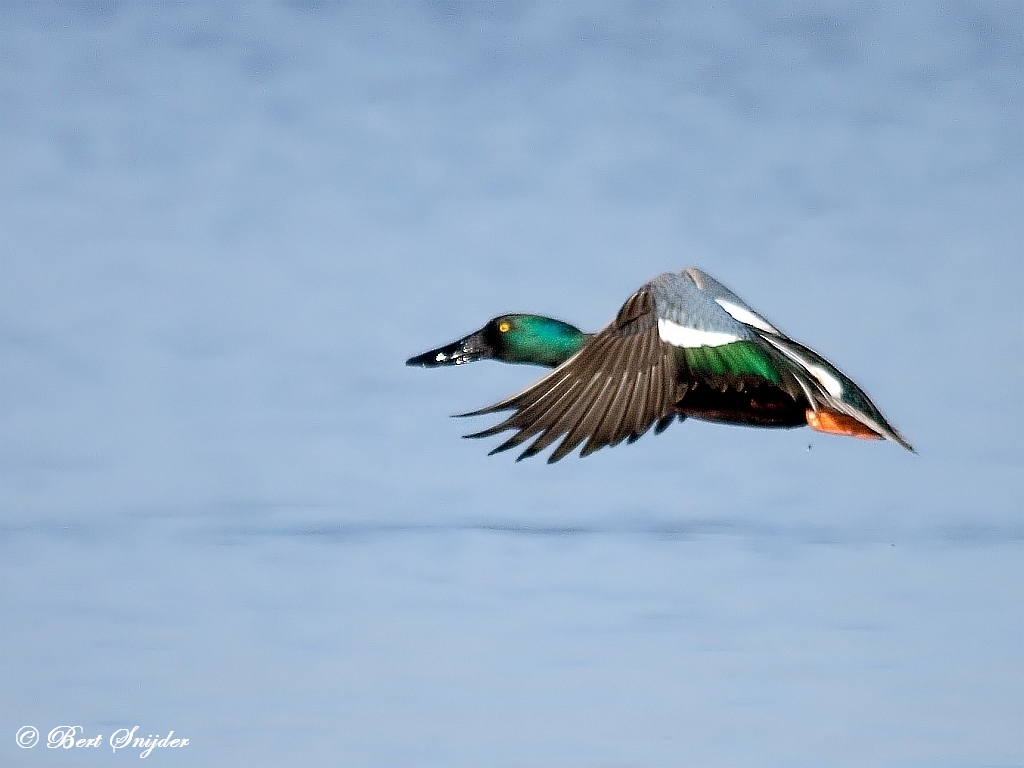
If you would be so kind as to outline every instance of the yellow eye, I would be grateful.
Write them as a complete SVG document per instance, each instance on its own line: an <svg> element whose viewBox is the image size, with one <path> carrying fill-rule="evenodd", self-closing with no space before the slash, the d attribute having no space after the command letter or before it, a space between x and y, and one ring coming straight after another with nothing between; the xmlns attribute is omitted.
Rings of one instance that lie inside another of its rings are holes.
<svg viewBox="0 0 1024 768"><path fill-rule="evenodd" d="M511 328L511 324L507 321L502 321L498 323L498 328L500 332L504 333L508 332Z"/></svg>

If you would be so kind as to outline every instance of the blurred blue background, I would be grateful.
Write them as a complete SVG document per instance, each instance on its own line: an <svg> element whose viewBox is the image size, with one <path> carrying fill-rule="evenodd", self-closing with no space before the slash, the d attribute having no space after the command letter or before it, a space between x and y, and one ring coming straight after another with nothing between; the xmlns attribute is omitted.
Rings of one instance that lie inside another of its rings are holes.
<svg viewBox="0 0 1024 768"><path fill-rule="evenodd" d="M638 3L5 2L0 5L0 755L3 765L107 765L136 758L127 751L18 749L17 728L80 724L88 737L125 727L189 737L190 747L149 755L172 765L535 766L819 765L1004 766L1024 764L1024 405L1024 86L1024 6L1017 2L716 4ZM543 312L595 331L650 276L694 264L708 270L792 336L821 351L860 383L921 453L799 430L765 431L692 423L580 460L519 462L459 435L488 423L447 418L511 394L544 371L489 363L429 371L403 367L405 358L464 335L502 311Z"/></svg>

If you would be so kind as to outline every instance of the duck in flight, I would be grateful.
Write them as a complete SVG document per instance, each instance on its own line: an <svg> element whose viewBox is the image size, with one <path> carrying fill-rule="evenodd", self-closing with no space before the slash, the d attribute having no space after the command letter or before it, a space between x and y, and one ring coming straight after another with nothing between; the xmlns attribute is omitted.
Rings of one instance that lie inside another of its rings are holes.
<svg viewBox="0 0 1024 768"><path fill-rule="evenodd" d="M496 426L466 436L479 439L511 430L515 433L490 454L517 447L532 440L518 458L532 457L561 439L547 461L556 462L582 445L581 457L604 447L637 440L653 426L657 435L676 420L694 419L759 427L791 428L805 425L824 433L873 439L888 439L913 452L912 446L889 423L857 384L816 352L786 336L720 282L695 267L676 273L663 273L639 288L624 304L613 321L592 335L562 321L529 313L496 316L480 330L450 344L408 359L407 365L426 367L457 365L486 358L551 367L552 372L524 390L490 406L458 416L513 412Z"/></svg>

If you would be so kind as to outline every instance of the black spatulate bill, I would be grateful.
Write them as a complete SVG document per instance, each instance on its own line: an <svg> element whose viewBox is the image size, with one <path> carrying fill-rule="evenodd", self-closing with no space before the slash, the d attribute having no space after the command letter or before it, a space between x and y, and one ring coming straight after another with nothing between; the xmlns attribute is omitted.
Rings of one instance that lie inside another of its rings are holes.
<svg viewBox="0 0 1024 768"><path fill-rule="evenodd" d="M406 361L406 365L429 368L442 366L457 365L494 357L495 353L494 347L488 339L487 329L485 328L445 346L440 347L410 358Z"/></svg>

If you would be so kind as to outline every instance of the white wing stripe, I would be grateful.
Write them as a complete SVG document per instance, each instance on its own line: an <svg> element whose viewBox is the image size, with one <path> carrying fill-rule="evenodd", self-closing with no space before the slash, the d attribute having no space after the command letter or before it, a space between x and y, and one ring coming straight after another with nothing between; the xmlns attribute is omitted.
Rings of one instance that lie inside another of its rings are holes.
<svg viewBox="0 0 1024 768"><path fill-rule="evenodd" d="M667 319L659 318L658 323L659 338L664 341L676 347L693 348L704 346L715 347L739 341L739 337L729 333L705 331L685 327Z"/></svg>
<svg viewBox="0 0 1024 768"><path fill-rule="evenodd" d="M834 398L841 398L844 391L841 382L822 367L810 362L800 355L794 352L771 338L765 339L816 378L825 390Z"/></svg>
<svg viewBox="0 0 1024 768"><path fill-rule="evenodd" d="M806 364L805 366L810 373L815 376L830 395L835 398L841 398L844 391L840 381L823 368L813 364Z"/></svg>
<svg viewBox="0 0 1024 768"><path fill-rule="evenodd" d="M737 321L764 331L778 335L779 331L763 318L747 309L721 298L718 298L714 300L731 316Z"/></svg>

